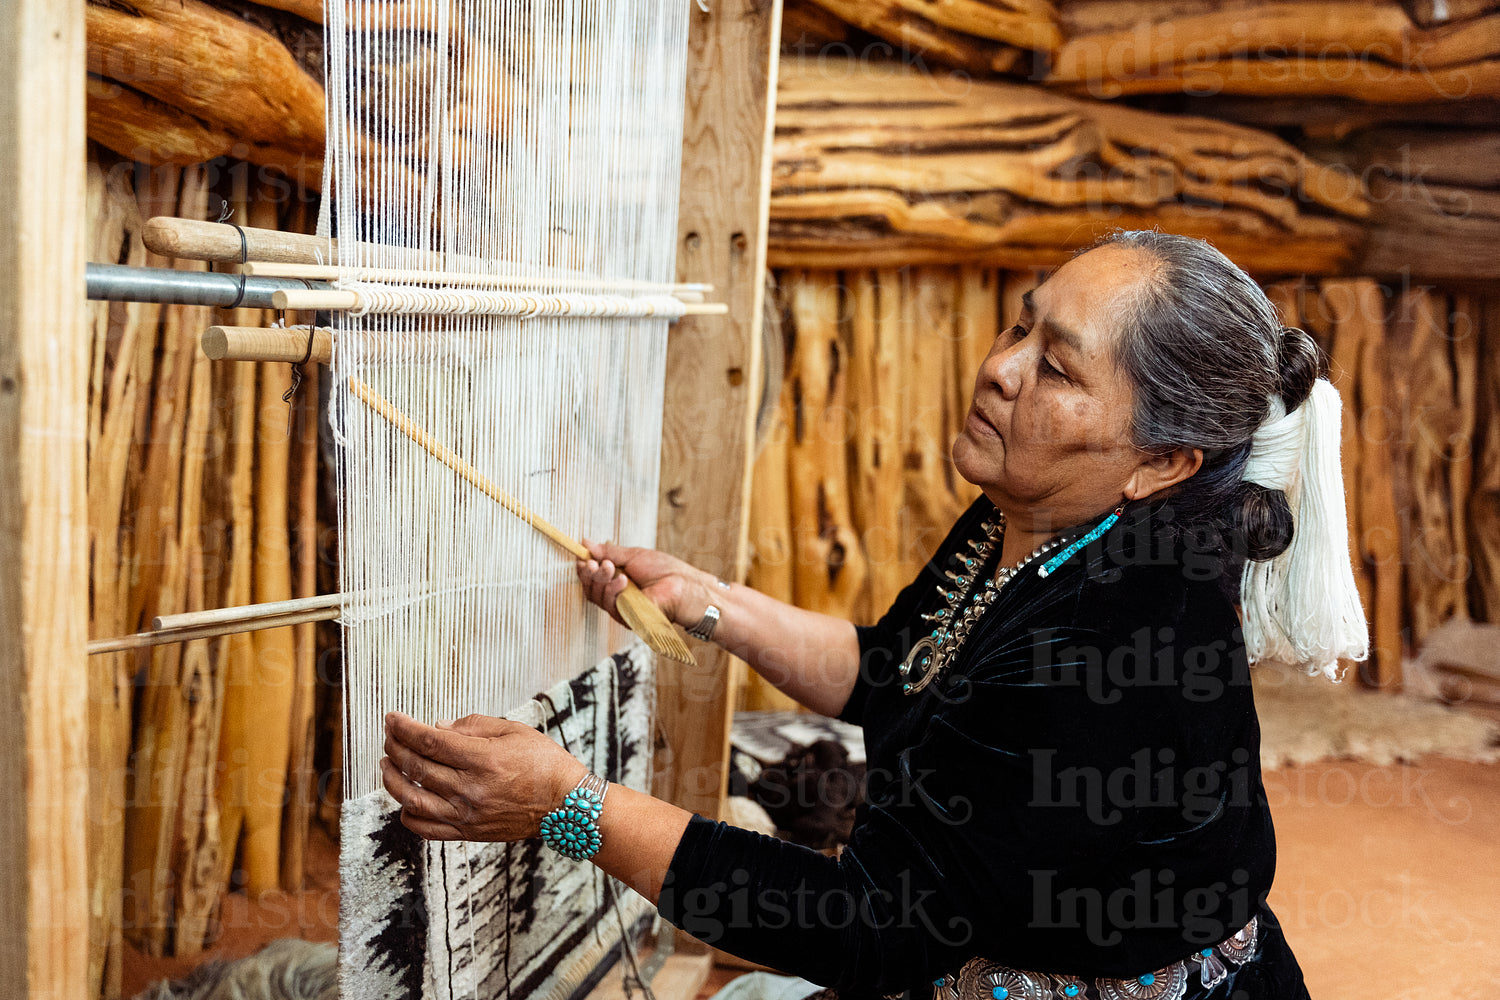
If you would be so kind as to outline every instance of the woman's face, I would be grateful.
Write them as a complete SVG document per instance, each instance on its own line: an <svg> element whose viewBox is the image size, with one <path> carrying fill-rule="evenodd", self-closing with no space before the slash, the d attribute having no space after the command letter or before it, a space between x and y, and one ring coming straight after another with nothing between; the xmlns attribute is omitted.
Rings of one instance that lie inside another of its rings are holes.
<svg viewBox="0 0 1500 1000"><path fill-rule="evenodd" d="M1053 530L1088 520L1121 503L1155 493L1161 461L1139 450L1130 441L1129 432L1134 396L1127 376L1114 360L1119 333L1117 319L1128 307L1135 283L1150 273L1154 258L1134 248L1106 245L1071 260L1027 296L1016 325L1000 333L978 373L971 410L953 448L954 465L963 477L980 487L1013 523L1037 531Z"/></svg>

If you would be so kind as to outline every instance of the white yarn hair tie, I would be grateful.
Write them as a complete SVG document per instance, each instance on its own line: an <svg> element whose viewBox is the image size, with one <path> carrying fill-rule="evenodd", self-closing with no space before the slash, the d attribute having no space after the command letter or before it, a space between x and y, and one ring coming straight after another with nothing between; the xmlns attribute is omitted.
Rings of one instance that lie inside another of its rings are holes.
<svg viewBox="0 0 1500 1000"><path fill-rule="evenodd" d="M1341 438L1341 398L1329 381L1318 378L1306 402L1288 415L1279 396L1272 396L1272 413L1255 433L1243 479L1285 492L1295 520L1292 541L1285 551L1271 560L1245 562L1241 590L1244 637L1250 662L1280 661L1339 680L1339 659L1365 660L1369 651L1368 627L1352 571L1340 454Z"/></svg>

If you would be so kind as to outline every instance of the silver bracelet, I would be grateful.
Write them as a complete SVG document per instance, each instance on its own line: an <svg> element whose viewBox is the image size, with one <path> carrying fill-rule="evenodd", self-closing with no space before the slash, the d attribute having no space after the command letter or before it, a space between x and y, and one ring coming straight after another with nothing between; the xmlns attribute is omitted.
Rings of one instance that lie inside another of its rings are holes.
<svg viewBox="0 0 1500 1000"><path fill-rule="evenodd" d="M688 635L703 641L710 641L721 616L720 611L715 605L709 604L702 618L693 626L685 630Z"/></svg>
<svg viewBox="0 0 1500 1000"><path fill-rule="evenodd" d="M721 610L716 606L709 603L702 618L691 627L685 629L687 634L702 641L711 641L712 635L721 617ZM715 578L715 586L719 589L727 591L731 589L730 584L720 578Z"/></svg>

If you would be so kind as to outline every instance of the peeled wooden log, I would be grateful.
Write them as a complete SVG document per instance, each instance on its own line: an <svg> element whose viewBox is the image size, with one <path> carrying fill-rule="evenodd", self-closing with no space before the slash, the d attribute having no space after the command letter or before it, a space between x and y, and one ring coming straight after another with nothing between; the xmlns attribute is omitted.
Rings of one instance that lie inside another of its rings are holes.
<svg viewBox="0 0 1500 1000"><path fill-rule="evenodd" d="M1365 677L1380 687L1399 687L1403 660L1403 554L1400 522L1395 504L1391 449L1383 446L1393 435L1386 389L1388 373L1385 321L1386 306L1383 291L1371 280L1360 280L1347 284L1349 300L1339 317L1338 335L1357 322L1367 328L1361 336L1360 366L1354 374L1360 411L1346 415L1345 420L1356 421L1362 444L1357 472L1358 494L1345 500L1358 506L1361 531L1358 544L1372 575L1373 595L1370 610L1371 660Z"/></svg>
<svg viewBox="0 0 1500 1000"><path fill-rule="evenodd" d="M900 319L900 275L895 271L846 271L850 338L848 392L852 452L851 511L869 569L869 594L866 611L868 621L877 620L906 584L903 528L905 451L901 419L902 399L916 388L904 378L904 329Z"/></svg>
<svg viewBox="0 0 1500 1000"><path fill-rule="evenodd" d="M1045 83L1098 98L1154 93L1343 96L1384 103L1500 97L1500 12L1488 11L1428 29L1420 26L1399 0L1304 0L1279 4L1255 0L1152 0L1143 3L1106 0L1065 0L1060 5L1061 44Z"/></svg>
<svg viewBox="0 0 1500 1000"><path fill-rule="evenodd" d="M788 448L793 423L792 394L783 387L777 411L765 443L755 462L750 506L749 535L752 558L746 582L752 588L787 603L794 600L793 562L795 557L789 513Z"/></svg>
<svg viewBox="0 0 1500 1000"><path fill-rule="evenodd" d="M1305 146L1310 154L1326 162L1340 163L1367 180L1373 210L1366 243L1354 267L1357 273L1375 275L1416 275L1425 279L1500 280L1500 198L1500 129L1428 129L1413 127L1371 128L1338 142L1321 142Z"/></svg>
<svg viewBox="0 0 1500 1000"><path fill-rule="evenodd" d="M220 607L244 606L253 602L255 555L255 514L258 365L239 364L214 367L221 375L221 398L230 401L225 418L224 436L228 447L221 456L221 492L226 542ZM217 791L220 814L219 882L227 885L235 875L232 870L257 776L252 770L249 748L254 730L261 724L256 705L257 652L252 633L239 633L220 640L220 671L223 688L223 704L218 765L222 771ZM259 325L263 317L259 310L225 310L220 315L235 325ZM240 217L247 215L243 185L235 194Z"/></svg>
<svg viewBox="0 0 1500 1000"><path fill-rule="evenodd" d="M142 951L152 955L171 954L179 854L178 826L189 741L189 708L182 683L185 656L196 656L199 649L175 645L152 648L141 685L126 830L124 922L128 933ZM164 307L160 335L160 355L151 392L155 402L136 527L139 583L131 592L130 619L135 622L166 610L184 610L192 605L191 548L197 535L201 468L192 454L192 440L207 413L198 409L204 395L192 392L196 350L182 320L181 307ZM179 213L202 214L207 208L202 168L181 173L180 199L172 206Z"/></svg>
<svg viewBox="0 0 1500 1000"><path fill-rule="evenodd" d="M1500 105L1493 99L1439 100L1400 104L1376 104L1345 97L1263 97L1236 95L1206 96L1175 94L1135 96L1129 103L1134 107L1170 114L1189 113L1261 129L1297 131L1308 137L1337 143L1361 130L1385 126L1444 127L1484 129L1500 122Z"/></svg>
<svg viewBox="0 0 1500 1000"><path fill-rule="evenodd" d="M1364 528L1362 505L1358 501L1359 471L1366 443L1359 431L1358 378L1366 340L1384 334L1378 316L1373 321L1358 309L1359 290L1356 283L1341 281L1324 282L1306 318L1321 343L1329 346L1329 378L1340 394L1342 407L1340 460L1346 502L1351 566L1367 621L1373 618L1375 602L1375 582L1362 543ZM1363 671L1349 670L1350 664L1342 663L1351 678L1359 678Z"/></svg>
<svg viewBox="0 0 1500 1000"><path fill-rule="evenodd" d="M752 556L746 584L754 589L786 602L794 602L794 551L788 476L789 458L788 449L793 423L792 393L783 385L779 394L778 407L764 446L756 459L753 473L748 527ZM747 670L740 706L746 710L790 710L796 708L796 702L776 689L769 680L752 670ZM767 309L776 308L775 303L768 299Z"/></svg>
<svg viewBox="0 0 1500 1000"><path fill-rule="evenodd" d="M199 0L133 0L130 8L89 3L87 24L89 71L151 96L245 142L281 148L294 153L322 157L324 142L324 97L321 84L307 74L279 39L239 18Z"/></svg>
<svg viewBox="0 0 1500 1000"><path fill-rule="evenodd" d="M900 319L904 328L901 376L909 388L900 395L905 496L913 521L905 543L916 544L908 580L931 555L963 510L954 489L951 443L959 428L950 423L957 389L951 340L954 320L956 273L952 268L913 268L903 273Z"/></svg>
<svg viewBox="0 0 1500 1000"><path fill-rule="evenodd" d="M248 142L234 132L232 123L226 127L213 126L172 105L113 81L90 75L87 91L87 127L90 138L111 150L137 162L155 165L187 166L225 155L278 169L302 187L317 189L322 183L323 159L321 149L314 153L298 152L271 145Z"/></svg>
<svg viewBox="0 0 1500 1000"><path fill-rule="evenodd" d="M810 54L818 50L829 51L825 46L843 43L848 39L851 29L848 23L812 0L784 0L782 8L781 33L781 44L783 51L800 54Z"/></svg>
<svg viewBox="0 0 1500 1000"><path fill-rule="evenodd" d="M259 5L295 14L309 21L320 24L324 22L324 0L254 0Z"/></svg>
<svg viewBox="0 0 1500 1000"><path fill-rule="evenodd" d="M90 432L88 485L91 574L90 636L127 632L127 574L120 571L130 549L128 474L133 431L137 423L137 401L147 398L156 323L160 305L139 303L94 303L94 353L90 392ZM90 916L88 975L88 995L118 996L121 991L121 889L125 828L126 779L130 749L134 662L128 655L90 657L89 666L89 786L90 824L86 833L89 854ZM143 265L146 253L137 236L142 222L127 172L106 169L96 160L89 164L89 214L95 233L90 259Z"/></svg>
<svg viewBox="0 0 1500 1000"><path fill-rule="evenodd" d="M1054 6L1046 0L946 0L937 4L928 0L812 0L846 22L892 42L903 54L918 54L944 66L958 67L981 74L1010 71L1027 58L1029 50L1051 54L1061 42Z"/></svg>
<svg viewBox="0 0 1500 1000"><path fill-rule="evenodd" d="M835 274L824 272L797 276L788 289L795 340L789 367L793 409L793 432L789 445L789 478L793 528L795 600L799 606L851 618L865 580L866 567L862 548L853 530L849 501L846 450L849 432L846 399L848 377L846 351L839 330L840 293Z"/></svg>
<svg viewBox="0 0 1500 1000"><path fill-rule="evenodd" d="M1500 3L1495 0L1408 0L1406 5L1414 21L1424 27L1433 27L1455 21L1465 20L1482 14L1500 9Z"/></svg>
<svg viewBox="0 0 1500 1000"><path fill-rule="evenodd" d="M294 628L296 660L296 688L291 711L290 748L287 783L288 797L282 820L281 886L289 892L301 889L304 881L306 847L315 801L317 778L313 760L316 737L317 624L310 623ZM297 409L296 453L292 468L295 509L292 513L296 591L298 598L317 596L319 449L319 367L309 364L303 368L303 380L293 401ZM294 212L291 228L310 229L307 211Z"/></svg>
<svg viewBox="0 0 1500 1000"><path fill-rule="evenodd" d="M1414 645L1419 647L1429 633L1455 615L1467 615L1468 560L1464 513L1470 479L1475 385L1467 371L1472 365L1460 359L1463 371L1455 372L1454 358L1465 359L1477 350L1477 329L1450 332L1448 297L1422 288L1403 294L1393 335L1393 353L1411 387L1405 423L1412 505L1406 543L1408 568L1406 600ZM1455 484L1466 491L1464 497L1453 493Z"/></svg>
<svg viewBox="0 0 1500 1000"><path fill-rule="evenodd" d="M1490 298L1477 316L1479 342L1477 352L1476 421L1473 452L1475 464L1471 491L1467 499L1469 543L1474 576L1470 608L1473 619L1500 624L1500 299Z"/></svg>
<svg viewBox="0 0 1500 1000"><path fill-rule="evenodd" d="M1242 127L1081 101L1030 86L945 80L894 67L850 63L831 73L826 65L788 57L781 62L770 229L770 262L775 266L838 267L957 262L1016 267L1059 265L1074 249L1113 227L1162 229L1205 237L1242 265L1259 273L1339 273L1355 257L1370 209L1356 177L1316 163L1273 135Z"/></svg>

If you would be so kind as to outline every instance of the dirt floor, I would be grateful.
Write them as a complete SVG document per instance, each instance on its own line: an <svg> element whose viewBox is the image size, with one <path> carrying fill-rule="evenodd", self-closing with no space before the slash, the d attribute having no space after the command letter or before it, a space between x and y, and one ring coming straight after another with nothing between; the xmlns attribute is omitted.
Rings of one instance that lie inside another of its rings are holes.
<svg viewBox="0 0 1500 1000"><path fill-rule="evenodd" d="M1270 772L1266 777L1280 844L1278 876L1270 899L1304 968L1312 996L1318 1000L1500 1000L1500 765L1469 764L1433 757L1417 765L1382 768L1352 762L1327 762ZM207 958L232 958L252 953L268 941L287 935L332 942L337 934L337 848L325 837L318 837L310 852L308 889L298 894L274 894L252 903L241 894L231 895L223 910L223 935L207 954L190 959L153 959L130 952L124 966L124 994L129 998L158 978L178 976ZM712 977L704 995L740 972L723 968Z"/></svg>
<svg viewBox="0 0 1500 1000"><path fill-rule="evenodd" d="M1272 772L1266 776L1278 833L1279 865L1271 902L1303 967L1313 998L1378 998L1385 1000L1500 1000L1500 766L1462 763L1434 757L1412 766L1383 768L1348 762L1328 762Z"/></svg>

